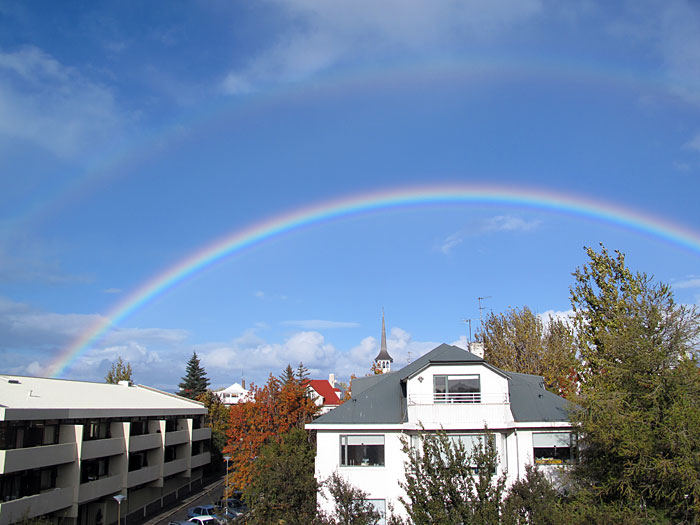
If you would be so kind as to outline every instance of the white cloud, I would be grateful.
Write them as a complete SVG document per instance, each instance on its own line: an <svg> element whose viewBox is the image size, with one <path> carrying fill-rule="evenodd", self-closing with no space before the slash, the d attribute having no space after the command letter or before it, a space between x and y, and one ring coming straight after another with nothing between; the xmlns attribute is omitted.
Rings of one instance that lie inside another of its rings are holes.
<svg viewBox="0 0 700 525"><path fill-rule="evenodd" d="M451 254L452 249L462 243L464 239L462 232L456 232L447 236L440 244L438 248L440 252L446 255Z"/></svg>
<svg viewBox="0 0 700 525"><path fill-rule="evenodd" d="M125 124L124 113L118 108L112 91L107 87L86 77L75 69L62 64L36 47L25 47L17 51L10 52L0 51L0 134L34 143L61 157L71 157L95 146L99 142L114 138L115 132Z"/></svg>
<svg viewBox="0 0 700 525"><path fill-rule="evenodd" d="M340 328L352 328L359 327L360 323L355 322L331 321L325 320L289 320L282 323L288 326L295 326L307 330L316 330Z"/></svg>
<svg viewBox="0 0 700 525"><path fill-rule="evenodd" d="M692 150L700 152L700 133L698 133L682 146L685 149Z"/></svg>
<svg viewBox="0 0 700 525"><path fill-rule="evenodd" d="M222 84L223 91L232 94L246 93L268 83L298 81L342 63L351 63L358 60L380 61L393 56L404 56L406 52L429 53L444 52L454 46L470 41L494 38L510 25L531 18L542 10L542 0L473 0L469 2L450 0L439 2L428 0L388 0L379 3L369 0L342 0L331 2L323 0L275 0L271 2L281 8L289 18L289 32L279 36L268 50L253 58L246 68L228 73Z"/></svg>
<svg viewBox="0 0 700 525"><path fill-rule="evenodd" d="M532 220L528 221L520 217L511 215L498 215L490 218L484 221L482 225L483 231L488 232L511 231L531 231L537 228L542 222L541 220Z"/></svg>
<svg viewBox="0 0 700 525"><path fill-rule="evenodd" d="M544 312L536 315L546 324L549 324L550 319L563 321L569 323L573 320L575 314L572 308L568 310L562 311L548 310Z"/></svg>
<svg viewBox="0 0 700 525"><path fill-rule="evenodd" d="M694 277L694 276L687 279L673 283L673 287L679 289L700 288L700 277Z"/></svg>

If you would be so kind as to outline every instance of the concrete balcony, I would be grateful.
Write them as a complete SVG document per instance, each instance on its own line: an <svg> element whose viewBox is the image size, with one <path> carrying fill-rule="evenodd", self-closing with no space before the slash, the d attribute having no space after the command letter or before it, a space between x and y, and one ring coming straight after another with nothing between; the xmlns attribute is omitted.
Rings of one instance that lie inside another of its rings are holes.
<svg viewBox="0 0 700 525"><path fill-rule="evenodd" d="M0 525L15 523L24 519L32 518L70 507L72 505L73 489L71 486L66 488L61 488L51 489L39 494L22 498L16 500L0 503Z"/></svg>
<svg viewBox="0 0 700 525"><path fill-rule="evenodd" d="M207 452L200 454L191 457L191 469L197 468L210 463L211 459L211 454Z"/></svg>
<svg viewBox="0 0 700 525"><path fill-rule="evenodd" d="M123 438L110 438L108 439L103 439L87 441L83 441L82 448L81 459L86 460L117 455L125 452L125 443Z"/></svg>
<svg viewBox="0 0 700 525"><path fill-rule="evenodd" d="M160 465L147 467L134 471L128 472L127 479L127 487L129 488L159 479L160 475Z"/></svg>
<svg viewBox="0 0 700 525"><path fill-rule="evenodd" d="M193 430L192 441L197 441L206 440L211 438L211 428L207 427Z"/></svg>
<svg viewBox="0 0 700 525"><path fill-rule="evenodd" d="M165 446L169 446L174 445L186 443L189 441L189 430L180 430L176 431L167 432L165 436Z"/></svg>
<svg viewBox="0 0 700 525"><path fill-rule="evenodd" d="M122 474L115 475L86 483L80 485L79 490L78 503L81 504L91 500L97 499L121 491Z"/></svg>
<svg viewBox="0 0 700 525"><path fill-rule="evenodd" d="M187 470L187 458L183 458L165 463L163 467L163 476L166 477L178 473L183 472Z"/></svg>
<svg viewBox="0 0 700 525"><path fill-rule="evenodd" d="M22 470L26 470L74 462L77 456L76 443L65 443L61 444L41 446L27 448L4 450L0 451L0 474L6 474Z"/></svg>
<svg viewBox="0 0 700 525"><path fill-rule="evenodd" d="M162 447L162 434L158 433L147 434L130 437L129 446L129 451L134 452L158 448Z"/></svg>
<svg viewBox="0 0 700 525"><path fill-rule="evenodd" d="M468 398L440 399L436 400L433 394L409 396L407 404L409 423L422 423L427 429L438 428L482 428L486 425L491 427L514 421L506 394L483 394L472 395Z"/></svg>

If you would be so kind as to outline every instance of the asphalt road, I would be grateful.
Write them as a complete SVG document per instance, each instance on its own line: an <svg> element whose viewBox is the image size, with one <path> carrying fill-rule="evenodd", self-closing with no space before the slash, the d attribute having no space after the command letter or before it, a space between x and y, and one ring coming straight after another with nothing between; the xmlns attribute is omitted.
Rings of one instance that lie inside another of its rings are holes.
<svg viewBox="0 0 700 525"><path fill-rule="evenodd" d="M224 477L214 481L204 487L201 491L182 500L176 507L169 509L147 521L144 525L166 525L171 521L187 520L187 509L196 505L215 504L221 499L223 491Z"/></svg>

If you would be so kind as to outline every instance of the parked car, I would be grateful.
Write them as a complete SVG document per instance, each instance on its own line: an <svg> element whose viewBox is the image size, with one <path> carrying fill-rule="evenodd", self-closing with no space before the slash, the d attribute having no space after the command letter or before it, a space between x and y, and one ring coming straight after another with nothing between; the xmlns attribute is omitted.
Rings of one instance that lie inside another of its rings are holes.
<svg viewBox="0 0 700 525"><path fill-rule="evenodd" d="M197 516L193 517L188 520L189 525L193 524L200 525L216 525L222 522L217 517L213 516L206 516Z"/></svg>
<svg viewBox="0 0 700 525"><path fill-rule="evenodd" d="M213 505L202 505L188 508L187 513L188 518L198 517L203 516L216 516L217 512L217 508Z"/></svg>
<svg viewBox="0 0 700 525"><path fill-rule="evenodd" d="M186 521L169 521L168 525L214 525L219 522L215 517L211 516L195 516Z"/></svg>

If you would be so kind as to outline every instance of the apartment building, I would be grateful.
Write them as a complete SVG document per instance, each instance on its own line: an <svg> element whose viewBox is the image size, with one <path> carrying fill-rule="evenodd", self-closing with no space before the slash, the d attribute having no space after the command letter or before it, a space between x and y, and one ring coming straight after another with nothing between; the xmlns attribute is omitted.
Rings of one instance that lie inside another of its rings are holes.
<svg viewBox="0 0 700 525"><path fill-rule="evenodd" d="M23 519L43 516L62 523L82 525L105 525L117 522L117 516L135 515L146 507L157 508L165 496L202 478L203 467L210 462L210 446L211 430L205 424L207 409L200 403L130 382L111 384L6 375L0 375L0 525L14 523ZM126 496L119 505L115 496Z"/></svg>

